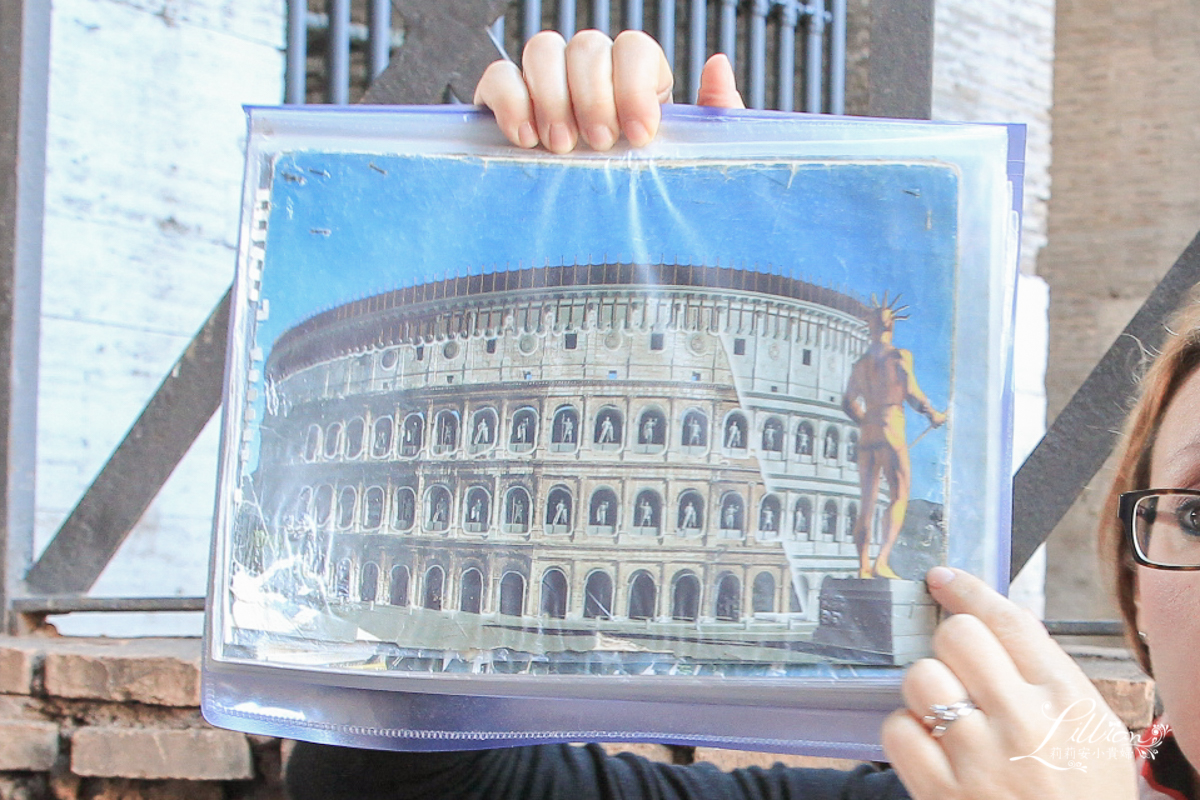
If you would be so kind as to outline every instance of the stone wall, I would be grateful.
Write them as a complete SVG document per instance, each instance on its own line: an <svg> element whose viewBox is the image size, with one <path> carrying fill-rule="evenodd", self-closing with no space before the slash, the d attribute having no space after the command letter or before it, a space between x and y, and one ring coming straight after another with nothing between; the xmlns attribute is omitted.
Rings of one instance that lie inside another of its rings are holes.
<svg viewBox="0 0 1200 800"><path fill-rule="evenodd" d="M1115 4L1098 0L1058 0L1055 77L1053 195L1050 205L1049 245L1039 259L1038 270L1051 286L1048 396L1051 416L1061 409L1200 226L1200 4L1193 0L1154 0L1133 4ZM1109 471L1099 474L1049 540L1051 572L1048 581L1048 616L1060 619L1113 618L1117 615L1097 574L1094 533Z"/></svg>
<svg viewBox="0 0 1200 800"><path fill-rule="evenodd" d="M0 638L0 798L7 800L283 800L281 773L290 749L290 742L213 728L203 721L198 711L200 640L177 638L129 640L53 637ZM1153 704L1153 685L1122 652L1091 649L1072 653L1109 703L1131 730L1149 725ZM855 761L651 744L606 745L611 752L628 751L665 763L710 762L725 770L781 762L794 767L853 768Z"/></svg>

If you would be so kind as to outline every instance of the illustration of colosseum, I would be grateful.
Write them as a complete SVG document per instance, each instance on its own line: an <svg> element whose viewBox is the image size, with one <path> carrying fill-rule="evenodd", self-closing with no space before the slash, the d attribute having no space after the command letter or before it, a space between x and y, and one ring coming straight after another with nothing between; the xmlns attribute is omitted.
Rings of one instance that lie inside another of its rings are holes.
<svg viewBox="0 0 1200 800"><path fill-rule="evenodd" d="M435 646L436 619L453 617L497 648L587 650L600 630L633 649L682 651L697 657L748 647L767 661L780 659L770 648L815 628L821 581L856 574L856 550L850 536L857 514L880 514L884 495L863 510L856 465L857 431L839 407L849 370L868 345L865 305L846 294L777 274L707 266L607 263L528 268L424 283L345 304L310 318L278 337L264 367L267 400L254 483L264 518L283 532L322 582L326 596L375 638Z"/></svg>

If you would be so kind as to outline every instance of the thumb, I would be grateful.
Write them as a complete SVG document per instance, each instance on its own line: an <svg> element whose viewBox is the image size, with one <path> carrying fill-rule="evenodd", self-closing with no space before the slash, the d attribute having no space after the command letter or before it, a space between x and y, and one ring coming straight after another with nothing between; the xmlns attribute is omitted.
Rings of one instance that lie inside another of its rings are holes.
<svg viewBox="0 0 1200 800"><path fill-rule="evenodd" d="M703 106L738 109L746 108L737 90L732 66L727 56L723 54L716 54L709 58L703 68L696 104Z"/></svg>

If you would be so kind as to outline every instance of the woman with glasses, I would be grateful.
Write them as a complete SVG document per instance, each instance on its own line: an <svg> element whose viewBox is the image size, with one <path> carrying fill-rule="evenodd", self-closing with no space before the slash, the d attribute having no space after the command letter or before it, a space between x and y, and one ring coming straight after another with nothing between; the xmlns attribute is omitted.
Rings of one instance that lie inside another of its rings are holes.
<svg viewBox="0 0 1200 800"><path fill-rule="evenodd" d="M1143 393L1131 415L1100 541L1111 562L1117 594L1138 661L1153 675L1171 725L1160 719L1137 747L1073 660L1049 637L1041 623L969 574L937 566L926 577L932 596L952 613L934 633L934 657L912 665L903 685L905 705L885 721L882 743L897 772L877 772L866 766L850 772L773 768L721 773L710 765L671 766L629 756L609 757L600 748L553 745L455 753L381 753L299 744L288 763L288 786L294 798L621 798L843 798L982 798L1200 800L1200 785L1193 764L1200 764L1200 436L1200 302L1193 303L1169 329L1174 332L1143 380ZM660 48L648 35L629 31L612 40L592 30L565 41L557 33L539 33L526 45L522 69L507 61L493 63L480 82L474 100L493 109L499 127L514 144L565 153L580 145L606 151L623 136L640 147L657 133L661 103L670 101L673 77ZM703 105L742 108L728 60L717 55L705 65L698 101Z"/></svg>

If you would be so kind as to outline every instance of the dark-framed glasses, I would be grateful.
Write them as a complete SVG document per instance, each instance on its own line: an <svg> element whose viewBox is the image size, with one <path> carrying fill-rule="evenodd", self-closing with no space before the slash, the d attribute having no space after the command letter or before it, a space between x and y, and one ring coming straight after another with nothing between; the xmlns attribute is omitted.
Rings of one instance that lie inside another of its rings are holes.
<svg viewBox="0 0 1200 800"><path fill-rule="evenodd" d="M1200 570L1200 491L1180 489L1148 489L1124 493L1120 496L1119 513L1136 562L1149 567L1172 570Z"/></svg>

